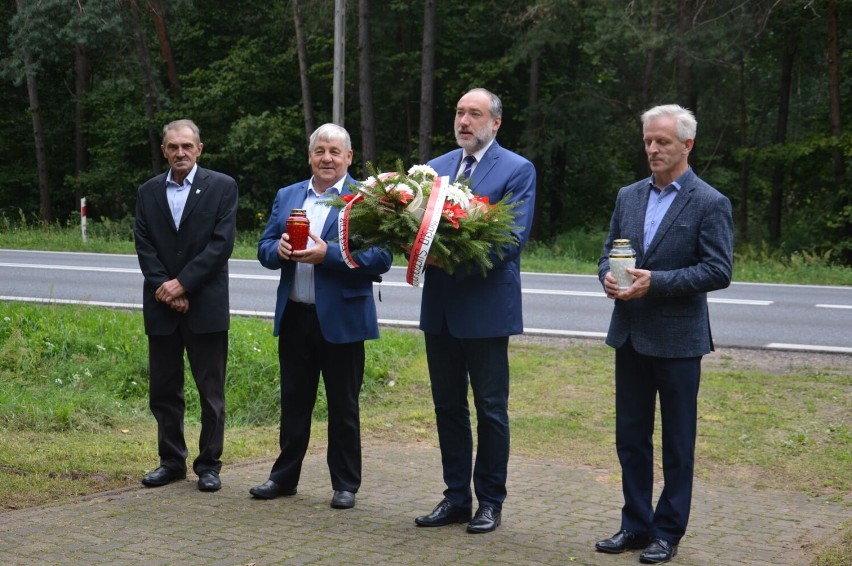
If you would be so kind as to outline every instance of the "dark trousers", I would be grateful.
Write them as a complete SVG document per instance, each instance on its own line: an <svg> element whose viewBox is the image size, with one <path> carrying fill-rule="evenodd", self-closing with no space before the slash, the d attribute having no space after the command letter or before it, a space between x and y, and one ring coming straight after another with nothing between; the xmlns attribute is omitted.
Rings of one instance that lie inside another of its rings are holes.
<svg viewBox="0 0 852 566"><path fill-rule="evenodd" d="M616 448L622 470L622 484L625 503L622 512L622 529L661 538L677 545L686 531L691 506L697 421L697 399L700 379L701 357L683 358L664 358L645 356L636 352L629 341L616 351L615 364L616 388ZM659 393L662 436L662 457L664 486L655 509L652 503L654 478L653 437L657 393Z"/></svg>
<svg viewBox="0 0 852 566"><path fill-rule="evenodd" d="M362 384L365 361L364 341L335 345L323 339L315 308L290 301L283 312L279 340L279 356L281 383L280 453L270 473L270 479L287 489L294 488L298 485L303 460L309 444L312 414L316 400L320 374L323 378L328 406L328 439L327 462L331 478L332 489L357 492L361 483L361 457L359 395Z"/></svg>
<svg viewBox="0 0 852 566"><path fill-rule="evenodd" d="M472 478L476 496L480 504L487 503L500 510L505 499L510 440L508 412L509 378L508 349L508 337L476 339L460 339L452 337L445 329L441 334L425 333L425 343L442 460L444 480L447 487L443 495L456 506L471 508L472 504L470 483ZM477 441L476 460L472 470L473 444L468 401L468 383L472 389L477 418Z"/></svg>
<svg viewBox="0 0 852 566"><path fill-rule="evenodd" d="M161 466L178 471L185 471L188 452L184 434L184 415L185 411L184 382L185 369L184 350L190 363L190 368L199 393L201 413L201 432L199 440L199 453L193 464L193 470L198 474L209 470L220 471L224 441L225 417L225 380L228 346L228 331L200 334L192 333L183 321L172 335L148 335L150 376L149 395L150 409L158 424L158 448Z"/></svg>

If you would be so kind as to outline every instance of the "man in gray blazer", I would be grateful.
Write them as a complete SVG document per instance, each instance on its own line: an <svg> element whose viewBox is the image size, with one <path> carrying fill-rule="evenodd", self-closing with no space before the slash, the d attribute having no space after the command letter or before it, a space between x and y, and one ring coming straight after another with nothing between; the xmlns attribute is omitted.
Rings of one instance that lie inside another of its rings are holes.
<svg viewBox="0 0 852 566"><path fill-rule="evenodd" d="M644 563L664 563L674 557L687 525L691 503L697 419L697 402L702 356L713 350L706 294L730 285L733 259L733 232L730 200L695 175L687 160L694 143L697 122L691 112L675 104L655 107L642 114L644 144L652 176L619 190L608 236L599 263L599 276L607 296L615 302L606 342L615 349L616 417L616 448L621 466L624 501L620 532L595 544L598 551L617 554L635 548L644 548L639 560ZM609 253L615 239L629 239L636 252L636 269L627 269L634 279L629 288L621 289L610 271ZM657 394L660 398L664 487L655 508L652 501L654 457L652 441Z"/></svg>
<svg viewBox="0 0 852 566"><path fill-rule="evenodd" d="M139 187L134 228L136 250L143 277L143 316L149 347L149 394L150 408L158 424L158 447L160 466L141 480L145 486L158 487L186 477L187 446L184 437L184 350L187 355L200 398L201 418L200 451L193 464L200 491L216 491L222 486L219 477L224 438L225 416L225 375L228 347L229 312L228 261L234 247L238 190L234 178L196 165L203 148L197 126L191 120L177 120L164 126L162 150L170 165L170 170L154 177Z"/></svg>

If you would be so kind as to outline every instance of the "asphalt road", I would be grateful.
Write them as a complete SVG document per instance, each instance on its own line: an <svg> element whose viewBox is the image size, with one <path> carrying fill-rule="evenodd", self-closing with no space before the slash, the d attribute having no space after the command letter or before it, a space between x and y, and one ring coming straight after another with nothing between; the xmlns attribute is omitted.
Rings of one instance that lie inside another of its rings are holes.
<svg viewBox="0 0 852 566"><path fill-rule="evenodd" d="M716 345L723 347L748 347L852 353L852 287L735 283L730 288L710 294L711 324ZM114 307L141 308L141 275L135 255L123 255L29 251L0 249L0 300L75 302ZM604 338L613 304L604 295L595 276L523 273L525 333ZM272 317L278 272L267 270L252 260L230 260L231 310L238 315ZM393 268L376 290L379 321L385 325L416 327L419 314L420 290L405 283L403 268ZM482 308L500 308L494 304Z"/></svg>

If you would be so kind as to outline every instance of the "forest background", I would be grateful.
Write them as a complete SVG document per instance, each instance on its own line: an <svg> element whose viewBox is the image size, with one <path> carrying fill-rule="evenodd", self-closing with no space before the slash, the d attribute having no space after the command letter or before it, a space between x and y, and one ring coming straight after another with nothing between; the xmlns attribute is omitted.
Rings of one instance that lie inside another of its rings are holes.
<svg viewBox="0 0 852 566"><path fill-rule="evenodd" d="M534 161L539 175L533 240L546 243L569 231L582 231L601 242L618 188L648 175L638 118L643 110L660 103L678 103L695 111L700 126L690 162L697 173L733 200L738 251L759 250L767 254L808 254L837 265L852 266L852 195L847 170L852 154L850 119L852 56L852 2L834 0L475 0L465 1L348 0L345 4L345 66L343 122L352 135L356 158L351 173L365 178L368 161L382 170L419 163L455 147L452 129L455 102L470 87L481 86L498 93L505 107L499 142ZM276 189L309 176L305 136L318 125L332 121L335 1L331 0L14 0L0 4L0 24L7 41L0 55L0 219L6 226L34 221L67 225L80 222L79 201L85 196L89 221L111 223L130 238L137 185L167 166L159 148L162 124L187 117L199 123L205 148L200 163L236 177L240 188L239 229L250 232L264 225Z"/></svg>

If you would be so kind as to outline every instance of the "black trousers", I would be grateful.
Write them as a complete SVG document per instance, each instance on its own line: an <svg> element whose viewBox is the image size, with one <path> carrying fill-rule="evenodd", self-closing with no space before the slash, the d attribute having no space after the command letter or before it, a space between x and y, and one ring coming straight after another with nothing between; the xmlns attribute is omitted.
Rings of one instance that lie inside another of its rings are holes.
<svg viewBox="0 0 852 566"><path fill-rule="evenodd" d="M185 411L184 382L185 369L184 350L190 363L190 368L199 393L201 413L201 432L199 440L199 453L193 464L193 470L198 474L209 470L220 471L224 441L225 417L225 378L228 348L228 331L199 334L190 331L183 321L172 335L149 335L149 395L150 409L158 424L158 448L161 466L178 471L185 471L188 452L184 436L184 415Z"/></svg>
<svg viewBox="0 0 852 566"><path fill-rule="evenodd" d="M328 405L328 438L327 461L333 489L357 492L361 483L361 454L359 396L363 380L365 353L363 341L334 345L323 338L314 306L289 301L283 313L279 338L279 356L281 383L280 453L270 472L270 479L288 490L298 485L302 464L310 439L312 413L315 405L320 375L323 379Z"/></svg>

